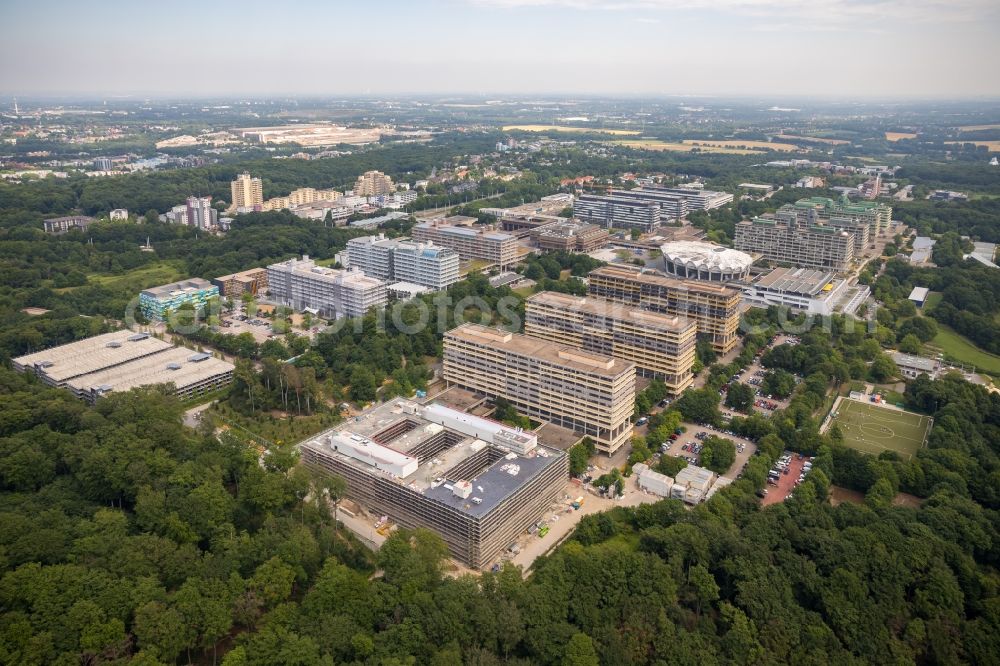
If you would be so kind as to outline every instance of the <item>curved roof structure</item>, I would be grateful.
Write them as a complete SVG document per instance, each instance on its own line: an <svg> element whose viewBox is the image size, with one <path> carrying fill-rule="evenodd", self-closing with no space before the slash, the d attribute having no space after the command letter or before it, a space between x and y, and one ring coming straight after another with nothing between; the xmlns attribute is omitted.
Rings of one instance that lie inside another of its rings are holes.
<svg viewBox="0 0 1000 666"><path fill-rule="evenodd" d="M728 273L742 273L748 271L753 261L753 257L747 253L711 243L696 241L676 241L662 245L661 250L664 257L675 264L698 270Z"/></svg>

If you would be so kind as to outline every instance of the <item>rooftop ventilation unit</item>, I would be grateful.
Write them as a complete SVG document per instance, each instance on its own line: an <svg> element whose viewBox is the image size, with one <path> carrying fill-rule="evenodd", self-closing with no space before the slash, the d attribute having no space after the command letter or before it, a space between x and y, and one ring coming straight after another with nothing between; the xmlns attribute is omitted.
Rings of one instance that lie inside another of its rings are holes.
<svg viewBox="0 0 1000 666"><path fill-rule="evenodd" d="M150 337L148 333L138 333L128 337L127 340L131 342L136 342L147 339Z"/></svg>
<svg viewBox="0 0 1000 666"><path fill-rule="evenodd" d="M119 341L111 341L106 344L107 349L108 348L120 348L123 344Z"/></svg>
<svg viewBox="0 0 1000 666"><path fill-rule="evenodd" d="M176 363L170 363L165 367L169 370L174 371L181 369L181 365Z"/></svg>

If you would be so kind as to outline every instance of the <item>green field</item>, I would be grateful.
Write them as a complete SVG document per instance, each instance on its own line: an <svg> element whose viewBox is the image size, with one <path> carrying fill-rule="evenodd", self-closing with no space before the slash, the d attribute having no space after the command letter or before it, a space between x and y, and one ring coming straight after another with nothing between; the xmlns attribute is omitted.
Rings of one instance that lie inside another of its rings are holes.
<svg viewBox="0 0 1000 666"><path fill-rule="evenodd" d="M183 270L183 262L179 260L161 260L119 275L93 274L87 276L88 283L116 289L127 288L139 290L176 281L185 277Z"/></svg>
<svg viewBox="0 0 1000 666"><path fill-rule="evenodd" d="M925 443L933 420L928 416L902 411L845 398L840 402L832 423L838 426L844 436L845 445L868 454L877 455L886 450L896 451L903 459L911 459Z"/></svg>
<svg viewBox="0 0 1000 666"><path fill-rule="evenodd" d="M938 323L939 332L931 341L930 345L939 349L945 356L963 364L974 365L976 370L1000 378L1000 357L980 349L968 340L943 324Z"/></svg>
<svg viewBox="0 0 1000 666"><path fill-rule="evenodd" d="M924 304L923 308L924 312L929 312L942 300L943 294L940 292L929 292Z"/></svg>

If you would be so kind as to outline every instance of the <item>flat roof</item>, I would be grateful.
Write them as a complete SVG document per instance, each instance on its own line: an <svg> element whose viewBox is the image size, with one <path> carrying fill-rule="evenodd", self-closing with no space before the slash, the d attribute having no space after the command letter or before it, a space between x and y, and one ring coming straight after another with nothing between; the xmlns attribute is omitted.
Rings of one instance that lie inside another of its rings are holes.
<svg viewBox="0 0 1000 666"><path fill-rule="evenodd" d="M478 344L485 345L511 353L529 357L585 373L614 377L633 370L636 364L607 356L581 350L569 346L552 343L520 334L512 333L471 323L467 323L446 332L445 336Z"/></svg>
<svg viewBox="0 0 1000 666"><path fill-rule="evenodd" d="M933 372L937 368L937 363L933 360L928 358L911 355L900 352L894 352L892 356L897 365L912 368Z"/></svg>
<svg viewBox="0 0 1000 666"><path fill-rule="evenodd" d="M210 289L214 287L209 281L201 278L191 278L142 290L142 293L158 298L169 296L176 292L190 290L197 290Z"/></svg>
<svg viewBox="0 0 1000 666"><path fill-rule="evenodd" d="M914 287L908 297L909 300L914 300L925 301L929 293L929 288L921 287Z"/></svg>
<svg viewBox="0 0 1000 666"><path fill-rule="evenodd" d="M686 280L666 276L656 272L640 270L622 266L609 265L598 268L590 272L590 276L603 276L634 280L638 282L677 289L682 289L695 292L710 293L730 297L740 295L740 291L732 287L714 284L702 281Z"/></svg>
<svg viewBox="0 0 1000 666"><path fill-rule="evenodd" d="M67 386L77 391L82 391L105 386L116 392L124 392L136 387L170 383L181 389L233 370L233 364L223 360L182 347L175 347L151 355L109 368L74 378L66 382Z"/></svg>
<svg viewBox="0 0 1000 666"><path fill-rule="evenodd" d="M485 469L475 465L468 473L458 466L491 446L487 442L427 420L423 416L424 406L408 399L398 398L372 408L299 444L331 455L365 473L404 485L444 505L475 517L483 516L549 466L556 463L564 453L540 446L523 455L494 447L493 460ZM331 436L353 435L377 443L379 449L399 459L418 457L417 446L445 431L457 439L455 444L420 461L416 470L401 478L332 449L328 442ZM457 496L454 491L456 482L466 482L470 485L468 498ZM457 413L478 422L493 423L464 412ZM452 411L441 405L427 407L446 413ZM500 424L495 424L497 430L508 428Z"/></svg>
<svg viewBox="0 0 1000 666"><path fill-rule="evenodd" d="M14 363L21 367L45 366L42 371L52 381L60 383L69 379L108 368L150 354L171 348L172 344L145 334L139 334L126 329L96 336L26 355L13 359Z"/></svg>
<svg viewBox="0 0 1000 666"><path fill-rule="evenodd" d="M536 303L567 310L610 317L626 321L638 321L651 328L673 331L682 331L696 326L695 322L687 318L657 313L595 297L583 297L551 291L543 291L526 298L527 303Z"/></svg>
<svg viewBox="0 0 1000 666"><path fill-rule="evenodd" d="M262 267L249 269L235 273L217 277L215 280L220 281L227 281L239 279L253 279L262 273L266 274L266 268Z"/></svg>
<svg viewBox="0 0 1000 666"><path fill-rule="evenodd" d="M763 276L756 282L756 286L777 291L815 296L827 286L835 281L837 275L833 272L801 268L776 268Z"/></svg>

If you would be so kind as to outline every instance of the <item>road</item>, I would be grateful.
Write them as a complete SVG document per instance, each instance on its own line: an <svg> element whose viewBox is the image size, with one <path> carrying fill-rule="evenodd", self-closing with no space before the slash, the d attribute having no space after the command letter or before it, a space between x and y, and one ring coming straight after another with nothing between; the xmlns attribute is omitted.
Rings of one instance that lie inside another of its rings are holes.
<svg viewBox="0 0 1000 666"><path fill-rule="evenodd" d="M214 404L214 400L207 403L193 407L185 411L183 417L184 424L188 427L192 428L196 428L200 422L202 413Z"/></svg>

